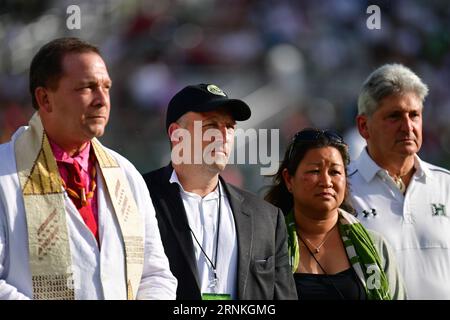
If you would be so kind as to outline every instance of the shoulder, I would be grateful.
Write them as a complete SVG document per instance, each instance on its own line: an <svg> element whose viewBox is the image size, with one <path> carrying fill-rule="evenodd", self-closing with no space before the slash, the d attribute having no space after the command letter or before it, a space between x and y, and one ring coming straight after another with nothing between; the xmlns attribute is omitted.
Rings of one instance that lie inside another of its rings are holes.
<svg viewBox="0 0 450 320"><path fill-rule="evenodd" d="M114 158L125 171L130 171L134 173L139 173L138 171L132 163L126 158L117 152L111 149L104 146L102 147L106 150L107 150L110 155L114 157Z"/></svg>
<svg viewBox="0 0 450 320"><path fill-rule="evenodd" d="M231 208L238 211L234 213L235 217L241 213L250 217L252 225L251 229L255 236L257 235L258 239L265 238L268 242L273 239L270 235L276 234L278 236L283 237L286 233L283 211L277 207L273 205L251 192L226 183L224 187L228 188L229 193L227 194L228 200L239 204L238 207Z"/></svg>
<svg viewBox="0 0 450 320"><path fill-rule="evenodd" d="M130 184L131 187L136 190L141 190L145 184L141 174L131 162L126 158L117 152L113 150L106 147L103 147L118 163L120 166Z"/></svg>
<svg viewBox="0 0 450 320"><path fill-rule="evenodd" d="M0 154L2 154L2 155L6 153L10 146L11 142L10 140L9 142L8 142L1 144L0 145Z"/></svg>
<svg viewBox="0 0 450 320"><path fill-rule="evenodd" d="M374 230L365 228L367 231L369 235L374 243L375 244L381 244L385 243L385 240L383 236L378 232Z"/></svg>
<svg viewBox="0 0 450 320"><path fill-rule="evenodd" d="M6 143L0 144L0 151L1 159L5 159L3 158L9 156L11 152L12 143L11 141Z"/></svg>
<svg viewBox="0 0 450 320"><path fill-rule="evenodd" d="M382 262L383 268L385 268L392 263L394 263L395 259L394 254L392 249L384 237L379 233L375 231L370 229L366 229L378 254Z"/></svg>
<svg viewBox="0 0 450 320"><path fill-rule="evenodd" d="M229 190L234 192L240 196L246 201L249 201L257 203L262 202L267 202L265 201L257 196L257 195L250 191L242 189L229 183L225 182L226 186L230 189Z"/></svg>
<svg viewBox="0 0 450 320"><path fill-rule="evenodd" d="M361 174L361 171L358 165L355 161L352 161L349 165L347 169L347 178L349 185L349 189L350 195L352 195L356 192L360 190L360 187L367 187L367 183L366 182Z"/></svg>
<svg viewBox="0 0 450 320"><path fill-rule="evenodd" d="M432 173L434 175L442 175L450 179L450 171L446 169L429 163L422 161L422 164L426 166Z"/></svg>
<svg viewBox="0 0 450 320"><path fill-rule="evenodd" d="M153 194L165 192L164 191L169 184L170 175L173 169L170 165L169 166L163 167L143 174L143 178L149 190Z"/></svg>
<svg viewBox="0 0 450 320"><path fill-rule="evenodd" d="M427 188L431 188L431 192L435 193L437 189L441 191L438 193L450 195L450 171L444 168L422 161L421 160L421 165L426 172L427 182L424 186L427 186Z"/></svg>
<svg viewBox="0 0 450 320"><path fill-rule="evenodd" d="M164 175L164 173L167 169L167 167L163 167L143 174L144 179L146 182L152 180L161 180Z"/></svg>
<svg viewBox="0 0 450 320"><path fill-rule="evenodd" d="M230 192L231 195L236 194L243 200L243 205L249 210L256 212L262 212L260 213L266 212L277 215L281 210L270 203L261 198L257 195L247 190L242 189L228 183L225 183Z"/></svg>
<svg viewBox="0 0 450 320"><path fill-rule="evenodd" d="M362 158L362 154L356 158L352 160L348 166L347 170L348 178L351 179L356 177L360 175L361 167L361 161L365 161Z"/></svg>
<svg viewBox="0 0 450 320"><path fill-rule="evenodd" d="M381 234L375 231L366 228L370 236L380 258L384 273L387 277L388 282L392 299L396 300L400 300L407 299L407 295L403 279L401 274L399 273L397 261L395 254L393 250L389 244Z"/></svg>
<svg viewBox="0 0 450 320"><path fill-rule="evenodd" d="M0 144L0 159L2 159L2 166L0 167L3 167L4 163L4 159L15 159L14 148L16 140L20 137L26 128L27 127L21 127L12 135L10 140L2 144Z"/></svg>
<svg viewBox="0 0 450 320"><path fill-rule="evenodd" d="M0 176L4 176L16 171L15 157L14 150L14 145L11 141L3 144L0 144L0 157L1 161L0 170Z"/></svg>
<svg viewBox="0 0 450 320"><path fill-rule="evenodd" d="M393 252L390 246L384 236L378 232L370 229L366 229L368 233L371 238L374 245L378 252L385 260L389 260L393 254L391 253Z"/></svg>
<svg viewBox="0 0 450 320"><path fill-rule="evenodd" d="M348 178L352 180L363 178L367 181L372 180L373 177L379 169L377 165L369 155L367 149L368 148L364 148L358 156L350 162L347 170Z"/></svg>

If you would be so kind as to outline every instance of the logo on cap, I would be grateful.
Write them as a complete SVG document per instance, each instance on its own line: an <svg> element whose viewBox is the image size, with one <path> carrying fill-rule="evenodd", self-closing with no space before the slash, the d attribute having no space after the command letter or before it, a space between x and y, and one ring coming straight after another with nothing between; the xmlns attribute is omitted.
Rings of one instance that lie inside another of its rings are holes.
<svg viewBox="0 0 450 320"><path fill-rule="evenodd" d="M207 86L207 90L211 93L213 94L222 96L226 96L226 94L218 87L215 85L211 84Z"/></svg>

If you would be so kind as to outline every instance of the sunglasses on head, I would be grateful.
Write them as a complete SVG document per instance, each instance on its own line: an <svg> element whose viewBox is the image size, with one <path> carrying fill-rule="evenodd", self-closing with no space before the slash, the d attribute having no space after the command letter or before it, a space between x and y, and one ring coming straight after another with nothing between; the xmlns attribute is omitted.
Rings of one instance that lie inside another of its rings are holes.
<svg viewBox="0 0 450 320"><path fill-rule="evenodd" d="M337 143L338 144L342 144L347 145L344 141L342 136L336 132L331 130L324 130L311 128L307 128L300 131L295 134L292 140L291 148L288 159L291 159L292 154L295 146L298 142L303 141L315 141L323 137L327 138L331 142Z"/></svg>

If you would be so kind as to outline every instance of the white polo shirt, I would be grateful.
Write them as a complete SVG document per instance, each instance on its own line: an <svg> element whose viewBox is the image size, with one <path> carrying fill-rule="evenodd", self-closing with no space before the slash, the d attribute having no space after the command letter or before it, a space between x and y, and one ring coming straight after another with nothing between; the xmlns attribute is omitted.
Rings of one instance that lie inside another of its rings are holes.
<svg viewBox="0 0 450 320"><path fill-rule="evenodd" d="M184 206L186 212L189 225L192 231L191 235L197 263L197 267L202 293L219 293L230 294L232 299L237 299L237 277L238 245L233 213L224 189L222 183L220 183L221 192L220 223L218 227L218 205L219 195L218 188L204 197L191 192L185 191L181 184L174 169L170 178L170 183L177 183L180 187L180 193ZM213 272L210 263L203 253L200 245L213 263L216 264L218 281L215 288L209 287L210 280L214 278ZM219 232L218 245L217 242L217 232ZM217 247L217 263L215 260Z"/></svg>
<svg viewBox="0 0 450 320"><path fill-rule="evenodd" d="M358 159L351 163L349 167L349 175L352 203L357 213L358 218L366 228L378 231L388 240L396 255L398 265L405 282L409 299L450 299L450 172L442 168L432 165L421 160L416 156L414 165L416 170L404 195L400 191L386 171L377 165L370 157L365 147Z"/></svg>

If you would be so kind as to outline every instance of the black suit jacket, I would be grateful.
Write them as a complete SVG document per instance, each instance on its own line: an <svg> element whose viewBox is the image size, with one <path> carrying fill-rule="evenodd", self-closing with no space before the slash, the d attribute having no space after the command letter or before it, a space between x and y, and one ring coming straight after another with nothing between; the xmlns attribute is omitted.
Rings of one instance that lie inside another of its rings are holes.
<svg viewBox="0 0 450 320"><path fill-rule="evenodd" d="M255 299L271 300L276 299L297 299L297 295L295 285L289 264L287 248L287 235L283 216L281 210L252 194L226 183L221 179L233 213L236 228L238 245L238 269L237 297L242 300ZM167 166L144 175L156 212L160 232L166 255L169 260L171 271L178 280L177 299L184 300L194 300L201 299L201 295L193 243L184 206L179 191L179 184L170 184L169 180L173 170L172 165Z"/></svg>

